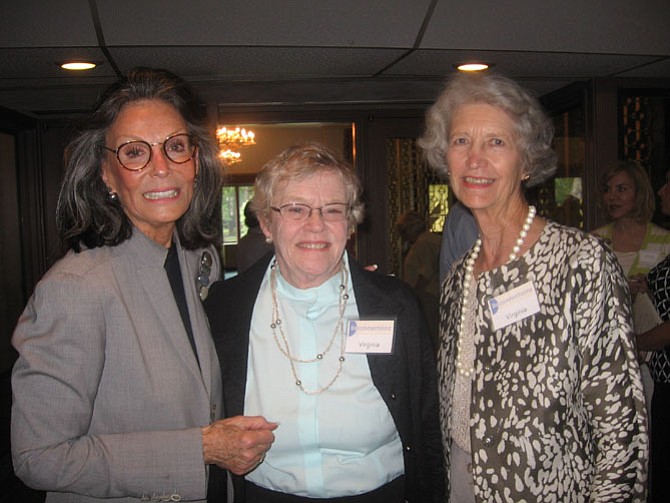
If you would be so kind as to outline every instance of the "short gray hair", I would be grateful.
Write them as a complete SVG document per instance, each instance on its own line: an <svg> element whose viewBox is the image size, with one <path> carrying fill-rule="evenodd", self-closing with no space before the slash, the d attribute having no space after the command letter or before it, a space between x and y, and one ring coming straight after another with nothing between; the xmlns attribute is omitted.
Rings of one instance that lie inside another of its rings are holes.
<svg viewBox="0 0 670 503"><path fill-rule="evenodd" d="M364 206L361 200L362 188L358 177L350 164L326 146L315 142L294 145L289 147L265 164L256 177L253 197L250 204L252 209L259 219L267 222L270 218L272 201L278 186L287 182L301 180L321 172L332 172L338 174L342 180L345 187L347 202L350 208L348 222L349 232L354 232L356 226L362 222L364 215Z"/></svg>

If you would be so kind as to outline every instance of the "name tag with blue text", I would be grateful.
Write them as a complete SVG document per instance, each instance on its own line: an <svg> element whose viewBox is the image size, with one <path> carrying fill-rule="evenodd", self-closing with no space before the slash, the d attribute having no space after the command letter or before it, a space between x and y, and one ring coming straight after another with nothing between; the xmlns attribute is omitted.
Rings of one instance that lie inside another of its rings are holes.
<svg viewBox="0 0 670 503"><path fill-rule="evenodd" d="M494 329L498 330L518 321L525 319L540 311L538 297L532 281L527 282L505 293L488 300L489 309L493 320Z"/></svg>
<svg viewBox="0 0 670 503"><path fill-rule="evenodd" d="M396 319L367 319L365 320L348 320L347 330L346 353L385 354L391 354L393 349Z"/></svg>

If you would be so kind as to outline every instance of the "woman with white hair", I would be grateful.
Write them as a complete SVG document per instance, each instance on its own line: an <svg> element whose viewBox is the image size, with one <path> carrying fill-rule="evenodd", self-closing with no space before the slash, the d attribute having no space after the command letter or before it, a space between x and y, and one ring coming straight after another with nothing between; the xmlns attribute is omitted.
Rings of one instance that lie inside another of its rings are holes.
<svg viewBox="0 0 670 503"><path fill-rule="evenodd" d="M496 75L455 76L427 114L427 129L420 142L432 166L448 175L450 186L459 200L473 212L480 234L472 249L452 267L443 284L441 307L441 336L438 360L441 420L451 501L644 501L648 447L644 400L631 323L629 294L625 278L614 254L598 238L541 218L524 197L524 188L547 180L555 170L556 157L551 148L552 127L536 100L512 80Z"/></svg>

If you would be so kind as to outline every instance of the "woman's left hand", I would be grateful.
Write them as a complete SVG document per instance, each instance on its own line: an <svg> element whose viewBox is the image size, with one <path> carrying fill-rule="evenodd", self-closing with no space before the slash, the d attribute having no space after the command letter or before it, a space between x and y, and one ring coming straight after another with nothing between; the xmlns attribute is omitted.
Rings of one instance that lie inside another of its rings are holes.
<svg viewBox="0 0 670 503"><path fill-rule="evenodd" d="M273 430L277 428L278 424L269 422L262 417L235 416L231 418L220 420L203 428L203 456L206 464L214 464L236 475L243 475L253 470L261 463L274 440Z"/></svg>

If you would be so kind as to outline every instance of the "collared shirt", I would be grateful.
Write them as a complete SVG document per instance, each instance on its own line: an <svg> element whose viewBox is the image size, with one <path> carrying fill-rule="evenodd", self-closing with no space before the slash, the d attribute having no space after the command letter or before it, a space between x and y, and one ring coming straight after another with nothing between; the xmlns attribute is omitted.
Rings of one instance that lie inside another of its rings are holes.
<svg viewBox="0 0 670 503"><path fill-rule="evenodd" d="M258 485L273 490L308 497L326 498L364 493L383 485L405 473L401 442L392 417L372 380L366 354L346 354L341 373L329 389L313 395L305 394L296 384L289 360L279 349L282 339L279 330L272 331L272 295L269 268L260 289L251 324L249 360L244 415L260 415L281 424L275 432L276 439L262 464L245 478ZM330 350L326 351L339 318L340 287L342 276L337 274L320 286L304 290L293 287L284 280L277 267L277 297L282 329L294 357L310 359L320 352L324 353L323 359L313 363L294 363L298 377L307 391L314 391L326 386L338 372L342 340L338 331ZM347 266L348 299L343 321L359 317Z"/></svg>

